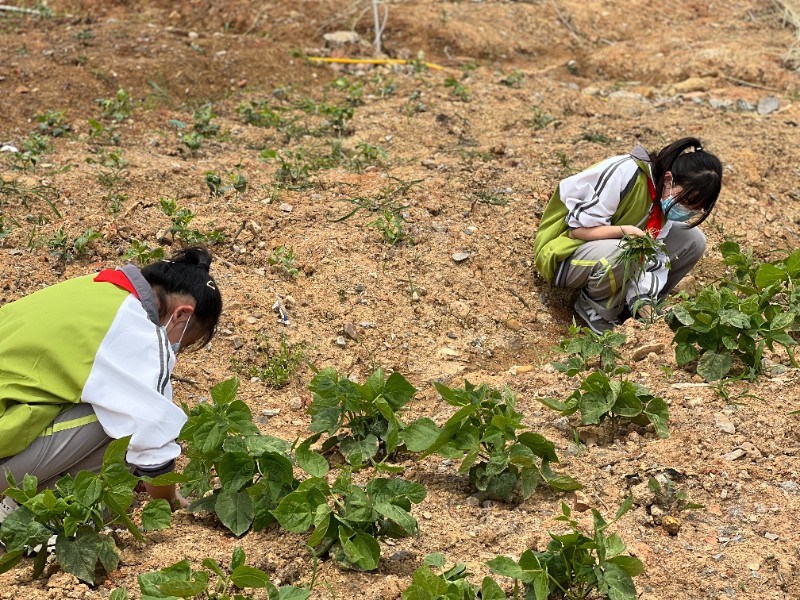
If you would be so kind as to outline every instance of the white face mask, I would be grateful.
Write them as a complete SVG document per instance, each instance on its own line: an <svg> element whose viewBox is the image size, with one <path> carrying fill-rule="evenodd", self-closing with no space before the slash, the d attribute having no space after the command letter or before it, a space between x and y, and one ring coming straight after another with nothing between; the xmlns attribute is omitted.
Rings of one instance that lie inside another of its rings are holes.
<svg viewBox="0 0 800 600"><path fill-rule="evenodd" d="M188 327L189 322L191 318L191 314L186 322L179 341L174 343L170 343L170 348L175 355L180 351L181 344L184 336ZM166 336L167 333L167 328L171 322L172 316L170 318L167 323L167 324L162 327Z"/></svg>

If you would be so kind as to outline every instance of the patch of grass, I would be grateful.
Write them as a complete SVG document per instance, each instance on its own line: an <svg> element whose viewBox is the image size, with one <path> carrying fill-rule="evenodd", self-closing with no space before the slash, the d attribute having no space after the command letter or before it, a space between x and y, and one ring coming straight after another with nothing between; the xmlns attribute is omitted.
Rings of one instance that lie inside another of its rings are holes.
<svg viewBox="0 0 800 600"><path fill-rule="evenodd" d="M277 345L271 344L268 335L260 333L256 335L257 341L254 356L248 360L246 365L234 358L232 361L235 371L245 373L250 377L257 377L268 386L274 389L279 389L288 385L300 366L306 362L302 344L292 344L282 335Z"/></svg>

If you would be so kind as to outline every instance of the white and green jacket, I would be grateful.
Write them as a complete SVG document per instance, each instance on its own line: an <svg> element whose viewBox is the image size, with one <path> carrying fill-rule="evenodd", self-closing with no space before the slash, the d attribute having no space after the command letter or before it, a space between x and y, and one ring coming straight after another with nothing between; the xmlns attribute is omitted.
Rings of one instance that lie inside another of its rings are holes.
<svg viewBox="0 0 800 600"><path fill-rule="evenodd" d="M135 266L127 265L116 271L105 271L96 277L79 277L44 289L0 308L0 458L14 455L25 449L38 436L43 435L58 414L79 401L91 404L97 419L109 437L116 439L132 435L126 461L146 471L159 470L173 462L180 452L176 439L186 419L184 412L172 402L171 374L176 359L158 317L156 301L152 290ZM103 278L104 273L120 285Z"/></svg>

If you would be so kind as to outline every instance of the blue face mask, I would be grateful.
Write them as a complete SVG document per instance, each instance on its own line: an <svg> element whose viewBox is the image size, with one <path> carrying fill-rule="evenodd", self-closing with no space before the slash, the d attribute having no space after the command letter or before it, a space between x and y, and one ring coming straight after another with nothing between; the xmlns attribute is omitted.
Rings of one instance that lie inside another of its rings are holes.
<svg viewBox="0 0 800 600"><path fill-rule="evenodd" d="M191 319L191 314L186 322L179 341L174 343L170 343L170 349L172 350L173 354L177 354L180 350L181 344L184 336L188 327L189 320ZM162 327L166 337L166 332L167 328L171 322L172 316L170 318L167 323L167 324Z"/></svg>
<svg viewBox="0 0 800 600"><path fill-rule="evenodd" d="M668 220L679 222L687 222L696 215L697 215L698 211L688 209L676 202L674 196L670 195L661 199L662 209Z"/></svg>

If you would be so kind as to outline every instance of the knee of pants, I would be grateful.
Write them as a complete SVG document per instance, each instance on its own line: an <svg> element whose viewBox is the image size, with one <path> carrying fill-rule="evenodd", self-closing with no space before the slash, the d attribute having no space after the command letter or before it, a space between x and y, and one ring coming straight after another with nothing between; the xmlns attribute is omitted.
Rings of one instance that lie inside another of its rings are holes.
<svg viewBox="0 0 800 600"><path fill-rule="evenodd" d="M678 253L678 260L690 262L692 264L698 262L703 256L706 249L707 243L705 234L697 228L693 228L685 231L689 238L688 242L682 252Z"/></svg>
<svg viewBox="0 0 800 600"><path fill-rule="evenodd" d="M623 288L625 276L624 265L620 264L614 265L610 262L604 260L597 263L587 283L587 289L591 292L596 293L600 292L605 297L609 297L614 295ZM628 273L628 279L630 279L632 274Z"/></svg>

